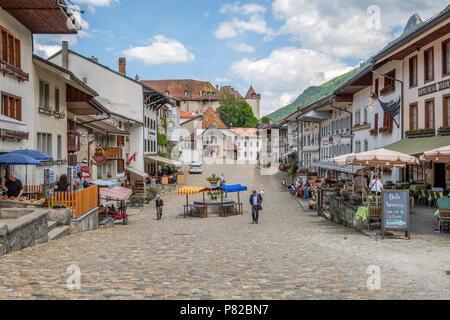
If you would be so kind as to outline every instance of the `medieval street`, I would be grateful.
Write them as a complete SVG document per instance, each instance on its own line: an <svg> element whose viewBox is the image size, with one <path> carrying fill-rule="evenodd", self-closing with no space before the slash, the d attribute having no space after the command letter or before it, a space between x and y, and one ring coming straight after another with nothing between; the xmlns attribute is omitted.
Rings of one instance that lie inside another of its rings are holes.
<svg viewBox="0 0 450 320"><path fill-rule="evenodd" d="M289 193L280 191L280 176L260 176L258 168L250 166L205 166L203 175L185 175L188 185L202 185L208 175L224 173L228 181L247 185L250 192L242 194L245 212L243 216L233 216L222 218L212 214L206 219L194 218L182 219L182 205L185 198L173 192L162 194L166 204L162 221L157 221L154 207L147 206L142 213L131 215L128 225L78 234L32 247L0 257L0 299L381 299L450 299L450 272L448 250L448 237L414 234L410 240L373 240L363 234L330 222L318 216L316 212L302 210L298 202ZM264 205L259 225L252 225L248 199L251 190L265 188ZM66 284L68 277L67 268L71 265L78 265L81 271L81 290L68 290ZM378 266L381 270L381 290L368 290L367 283L369 266Z"/></svg>

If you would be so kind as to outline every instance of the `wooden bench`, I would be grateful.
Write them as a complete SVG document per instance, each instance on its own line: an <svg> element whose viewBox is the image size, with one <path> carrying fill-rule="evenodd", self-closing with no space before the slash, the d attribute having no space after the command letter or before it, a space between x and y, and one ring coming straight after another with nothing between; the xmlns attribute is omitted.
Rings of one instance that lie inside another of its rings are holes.
<svg viewBox="0 0 450 320"><path fill-rule="evenodd" d="M184 218L186 218L186 216L192 216L192 213L193 209L197 209L199 210L200 218L207 218L207 206L205 205L200 205L190 204L186 204L188 205L183 205L184 209Z"/></svg>

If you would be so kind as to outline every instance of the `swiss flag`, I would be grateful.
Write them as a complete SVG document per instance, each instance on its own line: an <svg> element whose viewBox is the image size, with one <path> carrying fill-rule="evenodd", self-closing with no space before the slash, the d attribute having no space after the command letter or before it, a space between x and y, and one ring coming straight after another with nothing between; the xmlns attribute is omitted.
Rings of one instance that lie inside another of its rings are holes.
<svg viewBox="0 0 450 320"><path fill-rule="evenodd" d="M128 163L131 164L132 161L136 159L137 153L135 153L128 159Z"/></svg>

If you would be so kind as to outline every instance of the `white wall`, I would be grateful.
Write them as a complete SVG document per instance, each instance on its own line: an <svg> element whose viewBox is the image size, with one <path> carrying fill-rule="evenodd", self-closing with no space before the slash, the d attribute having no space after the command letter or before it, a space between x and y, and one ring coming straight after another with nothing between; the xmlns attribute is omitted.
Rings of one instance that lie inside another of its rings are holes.
<svg viewBox="0 0 450 320"><path fill-rule="evenodd" d="M4 141L0 139L0 152L8 152L19 149L32 148L34 141L33 133L34 131L34 93L34 75L32 61L32 51L33 45L31 32L8 13L0 8L0 25L9 31L10 33L21 41L21 67L23 71L29 74L29 81L25 82L19 82L17 78L9 75L0 75L0 91L17 96L22 98L22 122L25 122L27 127L26 131L30 132L29 140L24 140L20 142L8 139ZM14 171L25 184L25 166L15 166Z"/></svg>

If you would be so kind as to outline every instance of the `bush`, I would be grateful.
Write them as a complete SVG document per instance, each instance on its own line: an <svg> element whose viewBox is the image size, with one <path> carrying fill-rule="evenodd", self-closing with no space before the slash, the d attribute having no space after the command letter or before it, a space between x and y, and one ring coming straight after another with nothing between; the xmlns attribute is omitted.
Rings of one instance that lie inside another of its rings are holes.
<svg viewBox="0 0 450 320"><path fill-rule="evenodd" d="M145 199L147 201L151 201L155 199L157 194L157 190L155 188L149 187L147 189L147 195Z"/></svg>
<svg viewBox="0 0 450 320"><path fill-rule="evenodd" d="M129 199L129 202L132 203L143 203L144 201L144 197L138 194L136 194L132 195Z"/></svg>

